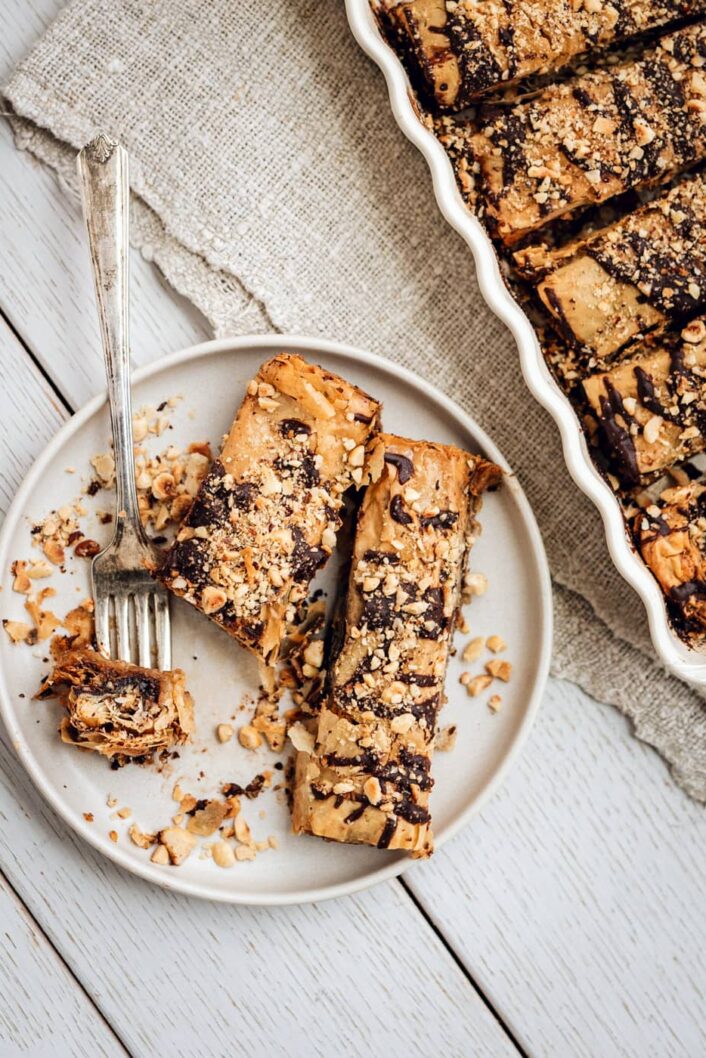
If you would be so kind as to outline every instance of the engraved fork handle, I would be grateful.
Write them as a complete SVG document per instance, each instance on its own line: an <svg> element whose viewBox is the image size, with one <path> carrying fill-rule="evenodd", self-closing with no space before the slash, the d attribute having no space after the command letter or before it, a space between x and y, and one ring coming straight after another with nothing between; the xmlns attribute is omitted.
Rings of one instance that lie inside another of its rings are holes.
<svg viewBox="0 0 706 1058"><path fill-rule="evenodd" d="M85 220L88 234L106 367L109 405L113 437L116 480L116 541L127 532L144 539L137 498L134 463L128 330L129 185L127 151L116 142L101 133L80 151L77 160Z"/></svg>

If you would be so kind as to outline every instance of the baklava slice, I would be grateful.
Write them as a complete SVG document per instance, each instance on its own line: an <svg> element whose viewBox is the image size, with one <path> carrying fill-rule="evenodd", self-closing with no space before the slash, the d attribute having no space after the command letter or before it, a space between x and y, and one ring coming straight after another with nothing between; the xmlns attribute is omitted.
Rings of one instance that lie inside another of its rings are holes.
<svg viewBox="0 0 706 1058"><path fill-rule="evenodd" d="M680 184L620 220L585 239L575 240L558 250L544 252L535 248L514 255L521 267L539 268L544 274L537 288L540 298L565 335L588 353L599 369L630 341L675 321L697 315L706 309L706 177L699 175Z"/></svg>
<svg viewBox="0 0 706 1058"><path fill-rule="evenodd" d="M460 109L485 92L523 79L532 74L558 69L575 57L595 47L624 39L674 20L706 10L705 0L620 0L619 4L590 0L578 3L567 0L531 0L515 3L498 0L386 0L382 5L399 37L401 50L408 54L438 106L447 109Z"/></svg>
<svg viewBox="0 0 706 1058"><path fill-rule="evenodd" d="M706 486L699 481L669 489L662 493L659 501L637 515L634 524L635 539L643 559L663 590L669 614L676 630L693 644L703 640L706 633Z"/></svg>
<svg viewBox="0 0 706 1058"><path fill-rule="evenodd" d="M292 354L282 354L263 364L248 390L218 458L213 463L164 563L160 576L169 589L192 604L269 665L275 662L298 603L306 596L309 583L335 547L345 492L362 483L366 446L377 431L380 404L343 379Z"/></svg>
<svg viewBox="0 0 706 1058"><path fill-rule="evenodd" d="M444 693L444 679L471 544L478 527L475 518L483 490L499 483L502 472L493 464L454 447L381 435L371 459L371 479L359 514L352 559L343 643L333 666L328 697L319 714L311 749L303 748L297 753L293 799L293 830L334 840L408 851L419 857L429 855L433 846L429 808L432 746Z"/></svg>
<svg viewBox="0 0 706 1058"><path fill-rule="evenodd" d="M706 157L706 80L703 69L706 58L706 25L698 24L663 37L642 59L614 67L607 67L549 87L525 103L488 107L481 111L481 130L470 140L471 154L480 166L484 212L497 236L509 245L564 214L606 201L624 192L659 184Z"/></svg>
<svg viewBox="0 0 706 1058"><path fill-rule="evenodd" d="M141 762L151 759L155 752L170 749L187 742L194 728L192 699L185 686L185 675L180 669L165 672L111 660L87 647L58 652L53 671L42 686L37 697L58 697L67 714L61 722L60 732L63 742L104 755L115 768L131 762Z"/></svg>
<svg viewBox="0 0 706 1058"><path fill-rule="evenodd" d="M678 334L665 335L653 342L645 344L639 352L623 360L609 371L592 375L583 381L584 394L598 425L598 439L611 467L624 485L633 486L649 480L660 472L706 448L706 320L702 317L692 321Z"/></svg>

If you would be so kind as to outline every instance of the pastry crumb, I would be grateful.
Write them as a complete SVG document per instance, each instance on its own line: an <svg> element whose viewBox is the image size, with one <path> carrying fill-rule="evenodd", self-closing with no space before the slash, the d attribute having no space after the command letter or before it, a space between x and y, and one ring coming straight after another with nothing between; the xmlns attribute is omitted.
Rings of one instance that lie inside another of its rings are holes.
<svg viewBox="0 0 706 1058"><path fill-rule="evenodd" d="M458 733L456 725L451 724L439 730L434 740L434 749L445 753L454 749Z"/></svg>
<svg viewBox="0 0 706 1058"><path fill-rule="evenodd" d="M133 822L128 831L128 835L134 844L141 848L146 849L152 846L157 840L157 834L143 832L137 824Z"/></svg>
<svg viewBox="0 0 706 1058"><path fill-rule="evenodd" d="M165 847L169 861L172 865L177 866L184 862L193 850L196 844L196 838L192 833L177 826L171 826L160 831L158 836L160 844Z"/></svg>

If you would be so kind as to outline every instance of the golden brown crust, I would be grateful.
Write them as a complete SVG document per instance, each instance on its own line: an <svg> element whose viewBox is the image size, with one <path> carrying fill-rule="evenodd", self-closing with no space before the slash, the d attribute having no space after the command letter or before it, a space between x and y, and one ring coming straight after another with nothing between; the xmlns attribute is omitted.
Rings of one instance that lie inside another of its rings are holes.
<svg viewBox="0 0 706 1058"><path fill-rule="evenodd" d="M40 690L38 697L58 696L68 715L62 721L60 731L63 742L97 752L119 765L132 761L151 758L154 752L185 743L194 729L193 702L185 687L185 674L180 670L163 672L107 659L93 650L83 647L58 652L54 670Z"/></svg>
<svg viewBox="0 0 706 1058"><path fill-rule="evenodd" d="M264 364L251 384L220 454L208 474L164 564L161 577L173 592L190 602L267 663L274 662L298 602L304 599L310 579L334 549L344 491L362 481L365 447L378 428L380 404L339 377L292 354L281 354Z"/></svg>
<svg viewBox="0 0 706 1058"><path fill-rule="evenodd" d="M666 490L661 496L659 502L649 507L635 518L634 527L635 536L641 555L663 590L670 615L677 630L694 644L703 641L706 631L706 486L697 482L689 485Z"/></svg>
<svg viewBox="0 0 706 1058"><path fill-rule="evenodd" d="M662 182L706 156L706 79L702 70L706 48L706 25L699 24L664 37L641 60L603 69L549 87L527 102L489 108L479 132L471 139L471 150L480 166L484 211L497 235L508 245L568 212L601 203L632 188L648 187Z"/></svg>
<svg viewBox="0 0 706 1058"><path fill-rule="evenodd" d="M344 644L333 666L329 696L319 715L314 748L297 754L293 806L293 829L335 840L364 843L428 856L433 844L428 807L432 742L443 697L444 678L469 548L476 528L474 519L483 489L498 484L502 473L496 466L453 447L381 435L371 456L371 484L367 490L359 516L350 575Z"/></svg>
<svg viewBox="0 0 706 1058"><path fill-rule="evenodd" d="M596 366L602 366L629 342L650 331L660 330L668 323L706 310L706 180L701 174L682 183L617 222L582 240L577 240L556 251L541 253L534 249L514 255L520 264L540 264L546 273L537 288L541 300L570 340L594 354Z"/></svg>
<svg viewBox="0 0 706 1058"><path fill-rule="evenodd" d="M693 321L679 333L644 345L641 350L607 372L595 374L583 380L583 390L599 427L598 437L611 466L624 484L632 486L649 479L677 462L703 450L706 445L706 321L702 318Z"/></svg>
<svg viewBox="0 0 706 1058"><path fill-rule="evenodd" d="M410 53L437 104L446 109L459 109L484 93L540 72L558 69L574 57L595 47L619 40L705 9L703 0L622 0L618 6L604 0L527 0L512 4L495 0L388 0L389 15L401 36L404 49Z"/></svg>

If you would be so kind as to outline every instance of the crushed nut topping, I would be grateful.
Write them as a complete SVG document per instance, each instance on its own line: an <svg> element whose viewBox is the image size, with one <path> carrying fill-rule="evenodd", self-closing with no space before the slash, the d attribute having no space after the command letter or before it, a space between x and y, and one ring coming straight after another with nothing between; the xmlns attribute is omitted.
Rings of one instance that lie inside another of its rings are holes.
<svg viewBox="0 0 706 1058"><path fill-rule="evenodd" d="M500 470L455 448L382 435L370 454L376 465L358 521L347 600L345 641L332 670L330 692L317 717L315 738L307 723L292 726L289 734L297 750L293 810L293 829L341 841L363 842L386 848L403 848L423 857L431 852L432 842L428 804L432 783L430 763L449 652L459 610L468 551L478 530L475 518L483 488L500 481Z"/></svg>

